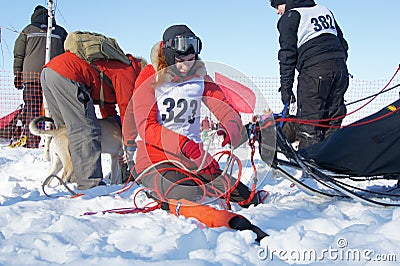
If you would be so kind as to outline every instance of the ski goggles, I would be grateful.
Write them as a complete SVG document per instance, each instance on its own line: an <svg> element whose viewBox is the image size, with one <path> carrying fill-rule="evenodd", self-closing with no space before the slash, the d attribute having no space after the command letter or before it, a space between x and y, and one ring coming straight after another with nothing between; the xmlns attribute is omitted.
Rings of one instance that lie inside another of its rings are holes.
<svg viewBox="0 0 400 266"><path fill-rule="evenodd" d="M164 42L164 47L166 48L170 48L179 52L185 53L191 46L193 47L195 54L199 54L201 49L200 40L196 37L192 37L178 36L176 37L168 40Z"/></svg>

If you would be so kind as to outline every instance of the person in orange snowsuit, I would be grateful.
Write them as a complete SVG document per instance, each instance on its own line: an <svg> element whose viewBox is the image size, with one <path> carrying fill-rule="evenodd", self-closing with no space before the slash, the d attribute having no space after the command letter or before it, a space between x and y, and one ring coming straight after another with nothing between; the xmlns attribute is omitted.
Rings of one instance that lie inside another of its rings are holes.
<svg viewBox="0 0 400 266"><path fill-rule="evenodd" d="M200 107L203 102L227 131L222 146L229 145L237 146L242 140L242 123L240 115L236 112L226 99L220 87L207 75L204 62L200 60L198 56L201 48L201 41L186 25L175 25L164 31L163 42L159 42L153 47L152 56L152 64L145 67L139 76L137 80L133 97L133 110L140 139L137 143L136 171L139 175L148 168L153 166L157 169L171 169L162 173L160 177L156 175L147 175L140 180L143 185L156 190L160 199L183 198L196 200L202 196L204 192L196 181L188 180L180 184L186 188L182 189L180 185L174 186L177 182L181 182L188 177L185 173L181 173L172 162L182 162L185 168L197 172L196 177L206 184L207 190L212 190L207 184L213 181L212 185L216 187L221 197L226 191L218 179L222 172L217 161L203 149L203 144L200 137ZM250 194L249 188L240 182L236 189L231 192L231 200L239 202L249 199ZM255 197L248 205L258 203ZM185 46L180 50L179 43ZM154 73L158 70L157 77ZM206 162L202 163L204 157Z"/></svg>
<svg viewBox="0 0 400 266"><path fill-rule="evenodd" d="M251 191L241 181L233 190L222 176L222 171L217 161L204 149L200 136L200 104L205 104L218 120L225 130L223 146L227 145L238 146L242 140L242 122L240 116L228 102L219 86L207 75L204 62L200 60L199 55L202 45L201 40L185 25L173 25L164 32L162 41L154 45L151 54L152 65L147 65L140 74L135 85L135 90L132 98L134 115L139 137L137 144L136 162L135 169L138 175L137 181L152 192L148 193L157 201L163 203L163 209L170 209L172 213L196 218L210 226L218 226L225 225L239 230L250 229L251 223L242 216L225 211L218 211L208 206L202 205L205 196L225 197L229 190L231 200L237 202L246 202L243 207L259 204L257 197L251 197ZM232 185L236 180L230 180Z"/></svg>

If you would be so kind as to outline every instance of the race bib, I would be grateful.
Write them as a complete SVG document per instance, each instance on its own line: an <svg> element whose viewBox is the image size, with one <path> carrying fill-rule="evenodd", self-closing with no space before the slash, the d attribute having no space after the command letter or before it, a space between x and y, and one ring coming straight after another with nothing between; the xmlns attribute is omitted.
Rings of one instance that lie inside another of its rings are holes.
<svg viewBox="0 0 400 266"><path fill-rule="evenodd" d="M333 34L337 37L337 32L333 14L324 6L317 5L310 8L294 8L291 10L295 10L300 13L300 21L297 36L298 37L297 46L298 48L308 41L322 34L326 33Z"/></svg>
<svg viewBox="0 0 400 266"><path fill-rule="evenodd" d="M162 125L173 131L186 136L196 142L200 142L200 110L202 98L204 90L204 79L192 79L186 82L178 83L168 82L156 88L156 93L155 91L157 105L159 113L158 114L158 122Z"/></svg>

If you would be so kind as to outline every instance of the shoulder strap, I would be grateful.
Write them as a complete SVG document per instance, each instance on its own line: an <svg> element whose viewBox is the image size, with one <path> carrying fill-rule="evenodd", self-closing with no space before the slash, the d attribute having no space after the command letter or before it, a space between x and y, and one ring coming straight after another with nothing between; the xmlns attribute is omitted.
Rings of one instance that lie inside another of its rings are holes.
<svg viewBox="0 0 400 266"><path fill-rule="evenodd" d="M93 68L97 70L100 76L101 87L100 90L100 104L101 108L104 108L104 94L103 81L109 86L112 88L113 88L113 85L111 80L108 76L104 74L104 72L99 69L95 64L91 63L90 64Z"/></svg>

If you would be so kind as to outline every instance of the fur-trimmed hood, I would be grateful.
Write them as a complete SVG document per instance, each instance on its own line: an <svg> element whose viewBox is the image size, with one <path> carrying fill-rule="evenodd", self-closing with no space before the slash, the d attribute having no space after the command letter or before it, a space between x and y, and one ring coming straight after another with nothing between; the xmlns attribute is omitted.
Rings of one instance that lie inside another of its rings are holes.
<svg viewBox="0 0 400 266"><path fill-rule="evenodd" d="M165 81L174 81L178 82L189 78L194 76L203 77L207 74L204 62L200 59L195 61L195 63L192 68L189 72L187 76L183 77L174 72L173 69L175 67L169 67L166 69L165 76ZM151 62L155 70L157 71L159 63L160 53L162 53L162 42L158 42L153 45L150 55Z"/></svg>

